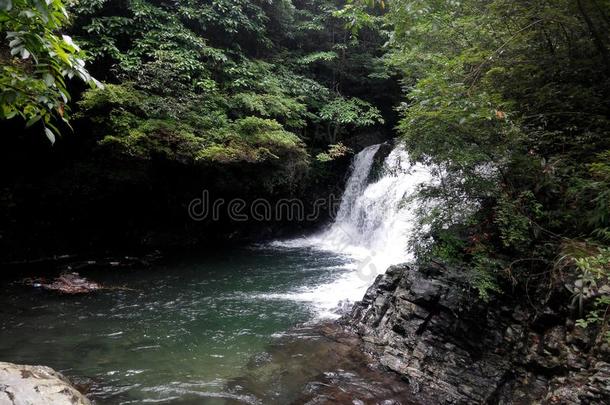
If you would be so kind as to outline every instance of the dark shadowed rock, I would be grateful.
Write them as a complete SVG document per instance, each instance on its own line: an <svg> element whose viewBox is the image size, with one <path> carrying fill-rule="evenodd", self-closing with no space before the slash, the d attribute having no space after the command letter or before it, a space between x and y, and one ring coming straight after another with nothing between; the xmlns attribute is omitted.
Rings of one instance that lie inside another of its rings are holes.
<svg viewBox="0 0 610 405"><path fill-rule="evenodd" d="M510 362L502 355L506 344L497 328L488 328L489 323L497 326L501 323L496 313L488 311L486 306L475 302L451 274L442 274L438 268L412 269L406 266L393 266L370 287L361 304L355 305L347 323L355 328L368 344L368 349L376 353L383 365L400 374L410 383L413 391L431 393L437 396L439 402L448 403L469 401L482 402L494 394L495 389L510 371Z"/></svg>
<svg viewBox="0 0 610 405"><path fill-rule="evenodd" d="M464 282L458 271L435 264L421 267L393 266L370 287L361 302L355 304L350 314L343 317L340 322L359 333L365 343L365 350L374 355L383 366L399 374L410 385L412 393L435 399L434 403L482 403L527 404L537 401L544 403L610 403L610 376L608 363L593 357L582 356L578 349L565 343L570 335L565 325L556 323L562 318L547 310L539 319L536 313L517 302L495 300L489 303L482 302Z"/></svg>

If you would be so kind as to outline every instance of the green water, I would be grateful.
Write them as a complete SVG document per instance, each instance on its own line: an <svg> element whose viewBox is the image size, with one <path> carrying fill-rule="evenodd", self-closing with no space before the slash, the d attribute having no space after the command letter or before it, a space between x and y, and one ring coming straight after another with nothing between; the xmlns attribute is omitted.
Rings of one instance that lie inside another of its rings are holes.
<svg viewBox="0 0 610 405"><path fill-rule="evenodd" d="M214 404L260 402L256 396L243 389L231 388L231 382L242 375L247 364L264 357L268 347L290 328L316 319L320 312L314 303L291 298L297 293L329 283L342 275L341 267L346 259L331 254L308 250L241 249L166 261L145 269L126 269L112 268L83 272L84 276L108 286L124 286L130 290L113 290L78 296L61 296L5 282L0 291L0 360L18 363L48 365L71 377L91 383L89 395L99 404L176 403Z"/></svg>

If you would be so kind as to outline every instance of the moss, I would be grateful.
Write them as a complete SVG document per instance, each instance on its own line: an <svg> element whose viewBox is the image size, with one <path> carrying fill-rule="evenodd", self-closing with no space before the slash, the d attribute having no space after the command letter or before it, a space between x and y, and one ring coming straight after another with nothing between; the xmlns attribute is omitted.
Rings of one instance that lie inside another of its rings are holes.
<svg viewBox="0 0 610 405"><path fill-rule="evenodd" d="M204 145L204 139L194 134L192 128L186 124L168 120L158 120L149 120L141 121L137 127L129 130L121 135L109 135L103 138L100 142L101 145L112 145L118 148L128 155L141 158L148 159L155 155L159 155L164 156L169 159L183 161L194 161L197 153Z"/></svg>
<svg viewBox="0 0 610 405"><path fill-rule="evenodd" d="M143 108L145 104L141 101L146 99L146 94L136 90L129 84L113 85L115 84L107 84L102 88L98 88L92 89L83 93L82 100L78 102L81 112L76 118L85 116L84 112L96 115L111 111L117 109L128 110L139 113L139 115L144 113Z"/></svg>
<svg viewBox="0 0 610 405"><path fill-rule="evenodd" d="M258 157L256 151L249 148L245 145L236 144L235 142L228 145L215 144L201 150L197 155L198 160L220 163L249 162L253 163L258 161Z"/></svg>
<svg viewBox="0 0 610 405"><path fill-rule="evenodd" d="M285 130L277 121L255 117L247 117L236 121L230 127L230 131L225 135L225 143L215 143L206 147L197 154L197 159L223 163L244 161L252 163L279 160L281 156L290 156L302 162L307 162L307 155L304 145L296 135Z"/></svg>
<svg viewBox="0 0 610 405"><path fill-rule="evenodd" d="M207 96L190 98L184 102L175 98L144 94L128 84L121 84L87 92L80 104L82 115L92 123L92 132L102 148L111 148L113 153L129 158L146 160L161 158L189 165L207 164L212 165L231 165L243 163L265 166L260 182L270 189L277 185L291 182L307 170L309 163L308 155L304 144L297 135L287 130L283 124L274 119L254 116L247 116L231 120L220 102ZM264 96L254 95L261 105L279 114L288 113L293 107L269 102L276 99Z"/></svg>

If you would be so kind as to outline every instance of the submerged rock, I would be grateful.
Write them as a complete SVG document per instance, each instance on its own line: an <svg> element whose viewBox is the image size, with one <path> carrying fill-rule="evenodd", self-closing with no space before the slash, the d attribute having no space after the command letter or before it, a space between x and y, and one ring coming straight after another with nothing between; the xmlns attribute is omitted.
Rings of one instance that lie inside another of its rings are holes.
<svg viewBox="0 0 610 405"><path fill-rule="evenodd" d="M67 294L75 294L88 293L102 289L101 285L97 283L80 276L78 273L66 273L61 275L50 284L43 284L42 287L48 290L56 291Z"/></svg>
<svg viewBox="0 0 610 405"><path fill-rule="evenodd" d="M99 284L82 277L78 273L72 272L74 273L66 273L62 274L50 283L41 283L40 286L47 290L54 291L65 294L80 294L93 292L104 288Z"/></svg>
<svg viewBox="0 0 610 405"><path fill-rule="evenodd" d="M20 365L4 362L0 362L0 405L33 405L37 404L54 405L91 405L90 401L70 384L70 383L63 375L48 367L42 366Z"/></svg>
<svg viewBox="0 0 610 405"><path fill-rule="evenodd" d="M361 340L356 334L345 330L333 322L296 328L271 345L263 358L256 357L248 366L245 375L232 382L231 389L235 394L249 395L252 403L278 404L398 404L407 405L425 403L431 403L413 395L409 390L409 386L397 375L377 367L373 358L361 350Z"/></svg>

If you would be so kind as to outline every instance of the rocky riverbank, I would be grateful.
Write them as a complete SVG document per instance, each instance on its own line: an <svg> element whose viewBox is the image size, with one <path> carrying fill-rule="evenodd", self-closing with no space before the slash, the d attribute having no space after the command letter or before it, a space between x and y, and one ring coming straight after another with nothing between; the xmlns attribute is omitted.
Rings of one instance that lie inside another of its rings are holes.
<svg viewBox="0 0 610 405"><path fill-rule="evenodd" d="M229 382L226 393L229 403L261 401L266 404L374 404L395 405L488 403L493 404L610 404L610 363L606 349L577 327L565 312L565 304L548 305L536 313L527 300L509 296L497 297L486 303L478 299L476 292L467 287L460 272L436 263L425 266L393 266L370 287L364 297L337 323L331 322L294 328L253 358L242 376ZM34 403L87 403L59 374L48 368L0 363L0 395L0 404L19 404L18 399L41 393L45 395L74 394L75 402L65 402L63 397L42 400ZM35 393L37 386L45 388Z"/></svg>
<svg viewBox="0 0 610 405"><path fill-rule="evenodd" d="M370 286L364 298L340 321L362 337L365 351L375 356L383 366L399 374L409 385L413 394L433 399L435 403L479 403L528 404L533 402L570 404L583 403L610 403L610 366L607 351L597 348L581 330L549 307L542 313L534 312L523 302L506 298L484 303L464 284L458 272L434 263L423 267L392 266Z"/></svg>

